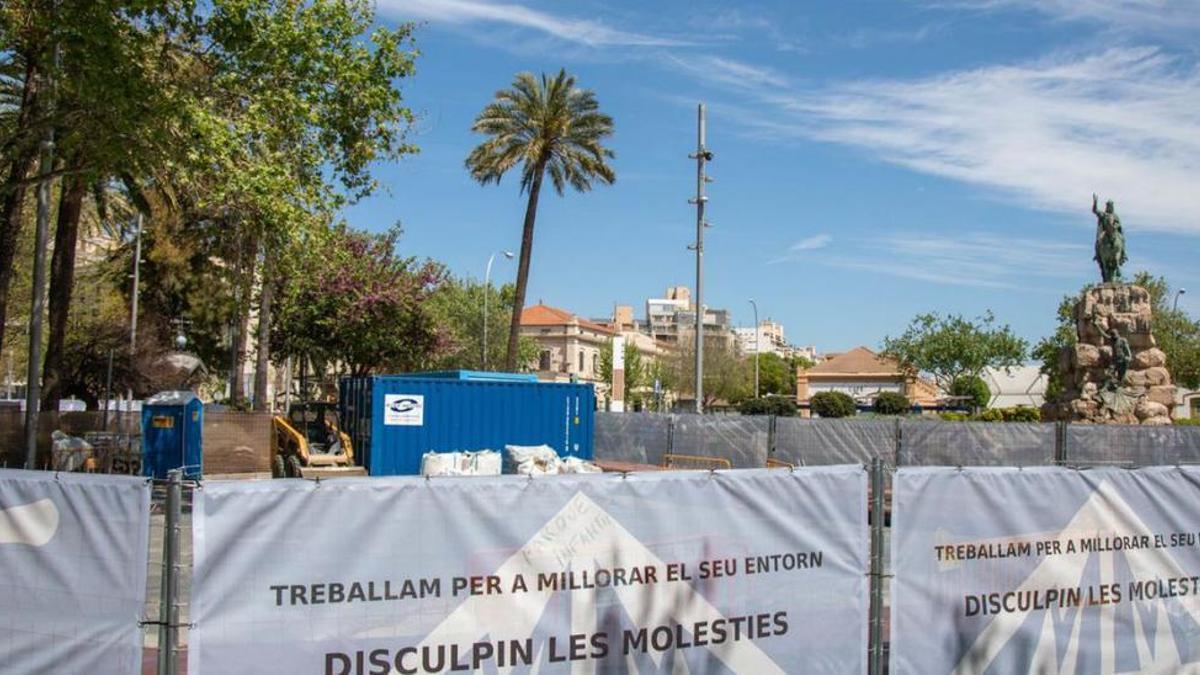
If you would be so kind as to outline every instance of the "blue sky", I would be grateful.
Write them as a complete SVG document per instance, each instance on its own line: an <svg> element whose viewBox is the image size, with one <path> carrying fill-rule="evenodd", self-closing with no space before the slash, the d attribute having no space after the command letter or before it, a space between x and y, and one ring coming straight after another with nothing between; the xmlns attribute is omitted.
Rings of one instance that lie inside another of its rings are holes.
<svg viewBox="0 0 1200 675"><path fill-rule="evenodd" d="M417 21L418 73L402 85L406 101L421 116L411 137L422 153L377 170L385 190L345 212L351 224L377 230L402 221L404 253L443 260L455 274L481 277L490 252L518 248L525 202L514 176L487 188L471 182L462 160L480 139L469 132L473 116L518 72L569 69L615 119L616 185L561 197L544 191L538 218L528 297L587 316L608 316L614 304L633 304L641 315L645 300L676 284L693 285L694 210L686 202L694 188L695 103L706 102L713 162L706 247L705 304L732 310L736 325L753 323L748 298L756 298L762 315L784 323L790 341L834 352L900 333L917 312L936 311L978 315L989 309L1031 342L1051 331L1059 298L1098 278L1091 250L1095 221L1090 211L1092 193L1115 200L1127 232L1131 272L1142 268L1166 276L1175 287L1195 288L1179 305L1200 314L1200 65L1200 0L910 0L821 2L597 1L378 0L380 22ZM497 262L492 279L512 280L516 263Z"/></svg>

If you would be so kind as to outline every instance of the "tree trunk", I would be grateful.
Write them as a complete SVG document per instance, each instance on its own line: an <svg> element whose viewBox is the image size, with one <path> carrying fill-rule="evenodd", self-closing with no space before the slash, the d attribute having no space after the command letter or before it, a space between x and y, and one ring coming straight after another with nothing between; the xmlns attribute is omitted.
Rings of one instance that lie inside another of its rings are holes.
<svg viewBox="0 0 1200 675"><path fill-rule="evenodd" d="M545 162L540 162L536 169L529 193L523 228L522 241L515 290L512 315L506 353L505 368L506 372L516 372L521 320L521 316L525 302L535 223L539 196L545 169Z"/></svg>
<svg viewBox="0 0 1200 675"><path fill-rule="evenodd" d="M250 240L240 256L243 261L248 260L241 265L242 278L238 296L235 334L233 342L233 373L231 377L231 386L230 405L239 406L245 401L244 370L249 324L250 295L252 290L257 257L258 237L250 234Z"/></svg>
<svg viewBox="0 0 1200 675"><path fill-rule="evenodd" d="M253 410L258 411L267 411L271 407L268 398L269 345L272 305L274 285L271 280L273 268L273 260L269 244L264 249L258 321L255 378L254 383L254 401Z"/></svg>
<svg viewBox="0 0 1200 675"><path fill-rule="evenodd" d="M49 337L44 360L42 410L57 410L64 386L62 369L68 320L75 277L75 258L82 204L86 191L86 184L80 175L66 177L61 191L50 276L48 309L49 323Z"/></svg>
<svg viewBox="0 0 1200 675"><path fill-rule="evenodd" d="M0 188L3 198L0 207L0 349L4 342L7 319L9 289L14 275L14 261L22 224L21 215L27 190L23 183L37 157L38 147L37 143L21 143L19 139L14 144L15 148L5 182ZM27 58L27 64L20 110L14 132L17 138L28 134L35 118L38 98L39 72L34 58Z"/></svg>

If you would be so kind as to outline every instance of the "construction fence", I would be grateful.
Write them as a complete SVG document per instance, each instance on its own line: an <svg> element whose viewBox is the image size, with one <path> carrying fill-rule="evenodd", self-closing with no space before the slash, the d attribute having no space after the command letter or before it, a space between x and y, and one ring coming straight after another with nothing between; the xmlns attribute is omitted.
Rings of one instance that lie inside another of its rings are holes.
<svg viewBox="0 0 1200 675"><path fill-rule="evenodd" d="M724 459L734 468L767 467L768 459L797 467L852 463L867 464L877 457L887 466L1012 466L1116 464L1142 466L1200 463L1200 426L1146 426L997 422L958 422L905 418L832 419L755 416L705 416L684 414L599 412L595 421L595 454L597 459L660 466L667 455L689 455Z"/></svg>

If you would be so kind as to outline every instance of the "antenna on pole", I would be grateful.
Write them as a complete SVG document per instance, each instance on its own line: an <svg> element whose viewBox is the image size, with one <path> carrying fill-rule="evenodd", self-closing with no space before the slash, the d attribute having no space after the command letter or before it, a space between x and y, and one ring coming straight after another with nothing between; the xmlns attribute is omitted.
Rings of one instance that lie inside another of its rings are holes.
<svg viewBox="0 0 1200 675"><path fill-rule="evenodd" d="M706 113L704 104L698 104L697 128L697 151L689 156L697 161L697 178L696 197L688 201L696 206L696 239L694 245L688 247L696 252L695 336L695 407L698 414L703 412L703 387L704 313L702 280L703 276L703 241L704 229L707 225L704 216L706 202L705 185L712 180L705 173L706 162L712 160L713 156L706 146Z"/></svg>

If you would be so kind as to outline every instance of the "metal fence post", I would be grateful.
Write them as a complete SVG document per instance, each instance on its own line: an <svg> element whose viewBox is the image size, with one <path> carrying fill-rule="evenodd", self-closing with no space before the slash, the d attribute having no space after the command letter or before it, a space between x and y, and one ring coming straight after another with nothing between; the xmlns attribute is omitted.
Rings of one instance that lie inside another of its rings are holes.
<svg viewBox="0 0 1200 675"><path fill-rule="evenodd" d="M884 506L884 472L882 460L877 457L872 460L870 477L871 487L871 510L870 587L869 674L874 675L882 675L883 657L882 615L883 605L883 546Z"/></svg>
<svg viewBox="0 0 1200 675"><path fill-rule="evenodd" d="M1059 420L1056 424L1056 442L1055 455L1056 463L1061 466L1066 465L1068 452L1067 443L1067 434L1068 436L1067 426L1068 422L1065 420Z"/></svg>
<svg viewBox="0 0 1200 675"><path fill-rule="evenodd" d="M768 457L773 456L776 450L776 426L777 416L771 414L768 418L768 440L767 449Z"/></svg>
<svg viewBox="0 0 1200 675"><path fill-rule="evenodd" d="M667 422L667 450L668 454L675 454L674 441L674 436L675 414L669 414Z"/></svg>
<svg viewBox="0 0 1200 675"><path fill-rule="evenodd" d="M168 472L164 533L163 574L161 589L158 666L158 675L176 675L178 670L179 579L180 551L180 524L182 508L182 469L175 469Z"/></svg>
<svg viewBox="0 0 1200 675"><path fill-rule="evenodd" d="M894 422L895 427L894 436L894 447L893 466L898 468L901 464L901 453L903 432L902 427L902 418L897 417Z"/></svg>

